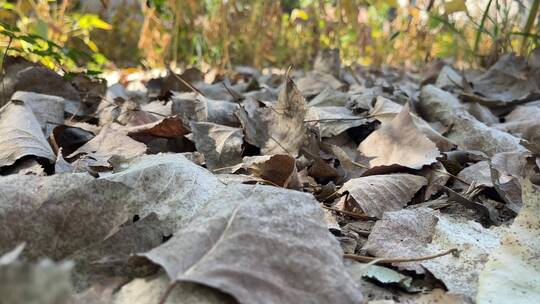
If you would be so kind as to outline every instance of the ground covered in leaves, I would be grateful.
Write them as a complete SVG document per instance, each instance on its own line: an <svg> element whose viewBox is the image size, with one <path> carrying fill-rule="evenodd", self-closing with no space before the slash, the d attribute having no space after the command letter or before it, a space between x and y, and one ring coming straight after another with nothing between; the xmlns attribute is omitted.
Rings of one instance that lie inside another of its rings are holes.
<svg viewBox="0 0 540 304"><path fill-rule="evenodd" d="M47 68L13 57L6 58L0 114L0 293L1 303L117 303L474 303L540 303L540 175L540 49L527 59L508 54L487 70L458 71L440 61L417 71L341 66L337 53L326 52L317 58L313 71L258 71L245 66L223 73L190 69L155 79L144 73L116 74L117 84L78 75L67 80Z"/></svg>

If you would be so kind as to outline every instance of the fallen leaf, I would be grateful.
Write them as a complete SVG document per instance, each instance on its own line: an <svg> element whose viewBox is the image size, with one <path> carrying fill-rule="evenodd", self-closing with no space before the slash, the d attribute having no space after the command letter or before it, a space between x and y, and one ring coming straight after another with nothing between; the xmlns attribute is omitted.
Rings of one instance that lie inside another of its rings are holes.
<svg viewBox="0 0 540 304"><path fill-rule="evenodd" d="M0 251L6 251L22 242L26 242L24 257L35 258L46 256L55 259L61 259L79 249L102 240L127 219L129 206L122 204L123 198L132 190L122 184L104 180L97 180L86 174L62 174L48 177L11 175L6 177L0 177L0 238Z"/></svg>
<svg viewBox="0 0 540 304"><path fill-rule="evenodd" d="M540 190L529 181L525 180L522 186L523 190L523 207L511 226L504 233L500 247L491 252L488 260L483 270L480 274L478 291L475 298L478 303L538 303L540 299L540 265L536 254L540 251L540 244L538 236L540 232L540 224L538 216L540 209Z"/></svg>
<svg viewBox="0 0 540 304"><path fill-rule="evenodd" d="M61 97L30 92L17 91L12 96L12 100L20 100L30 107L38 122L46 138L51 134L54 127L63 123L64 117L65 100Z"/></svg>
<svg viewBox="0 0 540 304"><path fill-rule="evenodd" d="M298 176L295 159L285 154L279 154L275 155L271 155L247 157L244 158L242 167L248 171L249 173L266 181L269 181L281 187L291 188L295 188L299 186Z"/></svg>
<svg viewBox="0 0 540 304"><path fill-rule="evenodd" d="M211 170L223 169L238 164L242 162L242 154L243 136L242 129L225 126L206 122L191 122L192 135L191 140L195 142L195 145L198 151L202 153L204 156L207 168Z"/></svg>
<svg viewBox="0 0 540 304"><path fill-rule="evenodd" d="M73 292L70 280L70 271L72 267L72 263L68 262L55 263L48 259L44 259L37 262L22 262L17 260L5 265L0 265L0 291L3 303L29 303L52 304L71 304L73 299Z"/></svg>
<svg viewBox="0 0 540 304"><path fill-rule="evenodd" d="M128 127L121 128L122 131L127 133L131 137L138 138L146 136L153 137L167 138L172 139L180 137L188 133L188 129L184 126L183 121L177 116L173 116L171 117L166 117L160 120L153 122L136 126Z"/></svg>
<svg viewBox="0 0 540 304"><path fill-rule="evenodd" d="M374 157L369 163L371 168L381 166L391 166L396 165L413 169L420 169L424 166L434 163L440 155L440 153L435 144L426 137L415 125L407 107L404 107L402 111L390 122L382 125L379 129L370 134L358 147L358 151L368 157Z"/></svg>
<svg viewBox="0 0 540 304"><path fill-rule="evenodd" d="M527 61L522 57L518 57L513 54L504 55L492 66L483 74L477 78L471 80L473 86L474 92L489 99L488 106L492 104L499 105L503 105L537 99L540 95L539 89L532 79L528 79L525 73L527 69Z"/></svg>
<svg viewBox="0 0 540 304"><path fill-rule="evenodd" d="M110 304L155 304L163 297L170 285L170 281L164 273L145 278L137 278L122 287L114 296ZM220 291L200 284L189 282L182 282L173 288L168 298L163 304L233 304L238 303L232 297Z"/></svg>
<svg viewBox="0 0 540 304"><path fill-rule="evenodd" d="M361 209L369 216L378 217L382 217L383 213L387 211L392 211L401 210L412 198L419 189L427 184L427 180L423 177L409 174L391 174L387 175L374 175L352 179L346 182L340 190L340 193L348 192L356 202Z"/></svg>
<svg viewBox="0 0 540 304"><path fill-rule="evenodd" d="M451 217L425 208L386 212L381 220L376 223L364 247L369 253L377 257L391 258L428 256L453 248L458 248L460 256L447 255L434 259L418 262L394 263L401 269L413 270L418 273L424 273L426 269L438 279L442 281L451 293L465 295L472 298L476 295L478 276L481 271L489 253L500 244L496 233L482 227L479 223Z"/></svg>
<svg viewBox="0 0 540 304"><path fill-rule="evenodd" d="M305 100L300 94L293 81L286 75L286 82L279 96L278 101L274 106L270 107L258 101L253 100L245 102L243 107L239 113L239 117L246 134L246 140L252 144L261 148L261 154L267 155L280 154L289 154L294 157L298 156L301 148L305 146L307 142L308 132L304 121L308 108Z"/></svg>
<svg viewBox="0 0 540 304"><path fill-rule="evenodd" d="M418 106L424 118L430 121L438 121L448 126L452 126L449 132L446 133L446 137L457 145L459 149L466 150L476 150L481 151L490 156L500 152L519 151L525 151L524 147L520 145L520 139L505 132L487 126L468 113L464 107L455 96L431 85L422 88L421 97Z"/></svg>
<svg viewBox="0 0 540 304"><path fill-rule="evenodd" d="M306 122L318 128L321 137L330 137L335 136L349 129L366 124L369 120L367 118L356 116L349 110L343 107L326 106L324 107L318 106L320 107L310 107L306 116Z"/></svg>
<svg viewBox="0 0 540 304"><path fill-rule="evenodd" d="M80 100L79 93L65 80L60 75L38 63L31 62L21 57L5 56L3 65L5 70L1 85L3 89L3 96L9 97L17 91L25 91L57 96L76 101ZM0 100L2 107L7 100L3 104Z"/></svg>
<svg viewBox="0 0 540 304"><path fill-rule="evenodd" d="M161 265L173 281L186 281L199 283L216 288L230 294L241 303L287 303L302 302L325 303L354 303L362 301L361 294L345 272L339 247L324 223L322 211L312 196L275 187L262 186L230 185L216 196L184 227L175 233L170 241L142 255L155 263ZM257 256L265 256L265 259L252 259Z"/></svg>
<svg viewBox="0 0 540 304"><path fill-rule="evenodd" d="M25 156L32 156L44 158L51 163L55 162L56 157L44 136L38 121L34 115L30 106L21 101L13 100L0 109L0 134L2 134L0 141L0 167L12 165L19 159Z"/></svg>
<svg viewBox="0 0 540 304"><path fill-rule="evenodd" d="M127 159L130 159L145 153L147 148L146 145L131 138L124 132L116 129L110 125L105 125L101 130L99 134L70 154L67 158L72 158L79 155L84 154L89 156L95 160L94 166L98 166L109 167L108 161L113 155L120 156Z"/></svg>

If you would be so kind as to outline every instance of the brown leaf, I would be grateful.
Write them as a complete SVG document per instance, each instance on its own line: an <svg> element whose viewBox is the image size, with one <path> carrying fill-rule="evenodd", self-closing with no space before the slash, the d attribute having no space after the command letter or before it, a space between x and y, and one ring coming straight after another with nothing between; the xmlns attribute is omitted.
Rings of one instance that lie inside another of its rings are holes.
<svg viewBox="0 0 540 304"><path fill-rule="evenodd" d="M127 136L125 132L117 130L111 125L105 125L97 136L92 139L72 153L67 158L71 158L81 154L86 154L96 160L95 166L109 166L108 161L112 155L116 155L128 159L130 159L145 153L147 148L146 145Z"/></svg>
<svg viewBox="0 0 540 304"><path fill-rule="evenodd" d="M191 122L192 136L190 139L195 142L196 149L203 154L208 169L213 170L227 168L242 162L241 152L242 154L243 136L242 129L225 126L207 122Z"/></svg>
<svg viewBox="0 0 540 304"><path fill-rule="evenodd" d="M461 294L474 298L476 294L478 276L485 262L490 251L499 246L499 239L495 233L483 227L478 223L444 215L429 209L419 208L385 213L382 220L377 221L364 247L373 256L389 258L394 257L406 258L433 255L454 248L459 248L459 256L447 255L434 259L419 262L393 263L401 269L413 270L419 273L424 273L426 269L443 282L451 293Z"/></svg>
<svg viewBox="0 0 540 304"><path fill-rule="evenodd" d="M357 178L347 181L340 190L340 193L348 192L356 202L361 209L369 216L382 218L384 212L400 210L407 204L421 187L427 184L427 180L423 177L409 174L390 174L388 175L376 175Z"/></svg>
<svg viewBox="0 0 540 304"><path fill-rule="evenodd" d="M25 156L34 156L44 158L53 163L56 158L50 146L44 136L40 126L29 105L21 101L13 100L0 109L0 167L12 165L19 159Z"/></svg>
<svg viewBox="0 0 540 304"><path fill-rule="evenodd" d="M403 109L404 107L386 98L378 96L374 108L370 110L369 118L370 116L378 120L383 124L391 122ZM414 113L410 113L415 126L420 129L425 136L437 145L438 149L443 152L449 151L455 148L455 144L442 135L429 124Z"/></svg>
<svg viewBox="0 0 540 304"><path fill-rule="evenodd" d="M487 126L468 113L465 108L454 95L439 89L431 85L423 87L418 105L420 111L424 118L430 121L438 121L448 126L452 126L449 132L445 133L448 139L457 144L459 149L466 150L475 150L483 152L490 156L500 152L517 151L525 151L524 147L519 144L519 139L505 132Z"/></svg>
<svg viewBox="0 0 540 304"><path fill-rule="evenodd" d="M125 285L115 294L112 302L107 302L107 304L156 304L164 295L170 287L170 281L166 274L162 273L144 278L137 278ZM199 284L191 282L181 282L174 287L164 304L237 304L237 301L232 297L218 290Z"/></svg>
<svg viewBox="0 0 540 304"><path fill-rule="evenodd" d="M295 188L299 186L299 182L297 172L295 159L286 154L278 154L276 155L256 156L244 158L242 167L252 174L264 180L269 181L278 186L289 188Z"/></svg>
<svg viewBox="0 0 540 304"><path fill-rule="evenodd" d="M104 180L97 180L86 174L62 174L49 177L24 176L14 175L1 178L0 191L3 195L0 198L0 251L6 251L23 241L27 243L24 255L30 258L45 256L55 259L61 259L79 249L100 241L110 234L115 228L126 221L128 214L128 206L122 203L123 197L132 190L122 184Z"/></svg>
<svg viewBox="0 0 540 304"><path fill-rule="evenodd" d="M142 255L155 263L161 265L173 281L187 282L196 282L219 289L231 295L241 303L299 303L303 302L322 303L360 303L363 297L345 271L338 243L328 231L323 219L323 212L311 195L275 187L264 186L230 185L211 200L208 205L191 220L188 225L181 228L168 242ZM264 259L253 258L265 256Z"/></svg>
<svg viewBox="0 0 540 304"><path fill-rule="evenodd" d="M61 97L49 95L40 94L29 92L18 91L13 94L12 100L21 100L31 108L46 138L50 135L54 127L63 123L64 117L65 100Z"/></svg>
<svg viewBox="0 0 540 304"><path fill-rule="evenodd" d="M327 106L323 107L309 107L309 109L305 120L311 125L318 128L321 137L330 137L338 135L351 128L363 125L369 122L367 118L356 116L351 111L344 107Z"/></svg>
<svg viewBox="0 0 540 304"><path fill-rule="evenodd" d="M78 101L80 100L79 93L65 80L60 75L38 63L31 62L21 57L5 56L3 65L5 74L0 85L3 92L0 96L9 98L15 91L26 91L63 97L67 99ZM0 106L4 104L0 99Z"/></svg>
<svg viewBox="0 0 540 304"><path fill-rule="evenodd" d="M526 77L527 63L523 57L517 57L513 54L505 54L492 67L482 75L477 78L472 80L473 88L475 92L489 99L488 105L505 105L509 103L521 102L529 100L533 100L540 97L537 84L535 84L533 80Z"/></svg>
<svg viewBox="0 0 540 304"><path fill-rule="evenodd" d="M298 156L302 147L306 146L308 139L308 131L304 122L308 108L305 100L299 93L292 79L286 76L286 82L279 96L278 101L275 106L270 107L260 102L253 100L249 100L244 103L244 107L239 112L239 117L246 134L246 140L252 144L261 148L261 153L265 155L280 154L289 154L294 157Z"/></svg>
<svg viewBox="0 0 540 304"><path fill-rule="evenodd" d="M135 138L145 136L167 138L171 139L181 137L189 132L187 128L184 125L181 119L177 116L173 116L171 117L167 117L157 121L150 123L129 127L122 128L122 131L127 132L127 136L128 135Z"/></svg>
<svg viewBox="0 0 540 304"><path fill-rule="evenodd" d="M425 165L429 165L437 161L440 153L435 144L426 137L415 125L407 107L404 107L402 111L390 122L382 125L379 129L370 134L358 147L358 151L368 157L374 157L369 163L371 167L397 165L413 169L420 169Z"/></svg>

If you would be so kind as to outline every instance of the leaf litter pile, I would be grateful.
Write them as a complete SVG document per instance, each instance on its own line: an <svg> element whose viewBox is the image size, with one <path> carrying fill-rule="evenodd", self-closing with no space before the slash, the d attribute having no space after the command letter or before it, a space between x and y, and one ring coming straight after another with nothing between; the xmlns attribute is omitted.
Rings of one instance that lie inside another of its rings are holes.
<svg viewBox="0 0 540 304"><path fill-rule="evenodd" d="M145 303L540 303L540 295L540 125L540 49L527 59L507 54L489 69L459 71L440 62L422 70L407 72L389 68L341 67L337 53L327 53L317 58L313 71L281 71L262 73L248 66L221 73L211 71L205 74L196 69L152 79L147 75L121 75L119 83L112 84L78 75L67 80L47 68L15 57L6 57L2 84L4 100L0 113L0 303Z"/></svg>

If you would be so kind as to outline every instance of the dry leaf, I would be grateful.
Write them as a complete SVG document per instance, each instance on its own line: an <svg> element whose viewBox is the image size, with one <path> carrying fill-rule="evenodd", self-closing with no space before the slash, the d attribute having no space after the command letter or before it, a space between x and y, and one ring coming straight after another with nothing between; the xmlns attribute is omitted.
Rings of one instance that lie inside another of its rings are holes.
<svg viewBox="0 0 540 304"><path fill-rule="evenodd" d="M128 214L128 206L122 203L131 189L119 183L103 180L97 180L86 174L62 174L49 177L26 176L14 175L0 178L0 214L0 251L6 251L24 241L27 245L23 253L26 257L35 258L46 256L55 259L61 259L79 249L100 241L110 234L114 229L126 221Z"/></svg>
<svg viewBox="0 0 540 304"><path fill-rule="evenodd" d="M367 118L356 116L355 117L351 111L344 107L327 106L323 107L319 106L320 107L310 107L306 116L306 121L312 125L318 127L319 133L321 137L330 137L338 135L349 129L366 124L369 120Z"/></svg>
<svg viewBox="0 0 540 304"><path fill-rule="evenodd" d="M434 163L440 155L440 153L435 144L426 137L415 125L409 112L408 107L404 107L402 111L391 122L382 125L379 129L369 135L358 147L358 151L368 157L374 157L369 163L371 167L396 165L413 169L420 169L424 166Z"/></svg>
<svg viewBox="0 0 540 304"><path fill-rule="evenodd" d="M356 202L361 209L369 216L377 217L381 218L384 212L400 210L409 202L417 191L423 186L427 184L427 180L423 177L409 174L390 174L388 175L376 175L357 178L347 181L340 190L340 193L348 192Z"/></svg>
<svg viewBox="0 0 540 304"><path fill-rule="evenodd" d="M0 109L0 134L2 134L0 138L0 167L12 165L19 159L25 156L33 156L47 159L51 163L55 162L56 157L44 136L38 121L34 115L30 106L21 101L13 100Z"/></svg>
<svg viewBox="0 0 540 304"><path fill-rule="evenodd" d="M430 121L438 121L448 126L452 126L451 130L446 134L447 138L459 146L458 148L464 150L477 150L485 153L490 156L500 152L517 151L524 151L525 149L519 144L519 139L507 133L487 126L475 118L466 111L464 107L455 96L432 85L429 85L422 88L421 97L418 106L424 118Z"/></svg>
<svg viewBox="0 0 540 304"><path fill-rule="evenodd" d="M55 263L47 259L32 263L28 262L14 261L5 265L0 265L0 294L2 303L48 304L72 304L73 296L72 287L70 281L70 271L72 267L72 263L68 262Z"/></svg>
<svg viewBox="0 0 540 304"><path fill-rule="evenodd" d="M238 164L242 162L242 154L243 136L242 129L236 128L205 122L191 122L192 135L191 140L195 142L196 149L203 154L207 168L213 170L223 169Z"/></svg>
<svg viewBox="0 0 540 304"><path fill-rule="evenodd" d="M110 125L105 125L97 136L90 140L68 156L68 158L71 158L81 154L86 154L96 161L92 166L100 166L109 167L108 161L112 155L120 156L127 159L130 159L145 153L147 148L146 145L131 138L123 131L117 130Z"/></svg>
<svg viewBox="0 0 540 304"><path fill-rule="evenodd" d="M478 292L475 300L479 303L538 303L540 299L540 263L538 257L540 250L540 223L538 215L540 211L540 190L526 179L523 185L523 207L511 226L504 234L501 245L491 253L484 269L480 274Z"/></svg>
<svg viewBox="0 0 540 304"><path fill-rule="evenodd" d="M488 106L493 105L504 105L511 103L520 102L537 99L540 95L538 85L534 83L534 80L526 78L527 62L523 57L517 57L513 54L506 54L499 59L496 64L489 68L490 69L477 78L472 80L474 92L478 93L489 100Z"/></svg>
<svg viewBox="0 0 540 304"><path fill-rule="evenodd" d="M63 123L64 117L65 100L61 97L41 94L19 91L14 93L11 99L14 100L18 100L22 101L31 108L46 138L50 135L54 127Z"/></svg>
<svg viewBox="0 0 540 304"><path fill-rule="evenodd" d="M298 303L302 302L319 303L357 303L362 301L362 295L345 272L338 243L328 231L323 219L323 213L318 204L310 195L275 187L263 186L231 185L216 196L184 227L175 233L170 241L142 255L155 263L161 265L173 281L182 281L195 282L216 288L230 294L241 303ZM254 259L254 257L264 257L264 259Z"/></svg>
<svg viewBox="0 0 540 304"><path fill-rule="evenodd" d="M307 130L304 121L308 108L305 100L299 93L292 79L286 76L286 82L279 96L278 101L274 106L270 107L258 101L250 100L244 102L244 106L239 112L239 117L246 134L246 140L252 144L261 148L261 154L267 155L278 154L289 154L294 157L298 156L301 149L307 144L308 138Z"/></svg>
<svg viewBox="0 0 540 304"><path fill-rule="evenodd" d="M165 274L161 273L150 277L142 278L137 278L122 287L115 295L111 304L156 304L163 297L170 285L170 281ZM199 284L188 282L183 282L176 285L164 304L236 304L237 302L232 297L217 290Z"/></svg>
<svg viewBox="0 0 540 304"><path fill-rule="evenodd" d="M402 111L404 107L386 98L378 96L374 108L369 111L369 117L372 117L384 124L390 122ZM443 152L449 151L455 148L455 145L445 137L443 136L428 123L413 113L409 113L416 127L420 129L425 136L437 145L438 149Z"/></svg>
<svg viewBox="0 0 540 304"><path fill-rule="evenodd" d="M242 167L255 176L279 186L289 188L294 188L299 187L298 173L297 172L295 159L286 154L280 154L276 155L271 155L247 157L244 158Z"/></svg>
<svg viewBox="0 0 540 304"><path fill-rule="evenodd" d="M485 262L490 251L499 246L499 239L495 233L482 227L479 223L451 217L425 208L386 212L382 219L376 223L364 247L373 256L389 258L396 257L415 257L433 255L454 248L458 248L460 256L447 255L434 259L418 262L395 263L399 268L411 270L421 273L426 269L443 282L451 293L462 294L472 298L476 295L478 276Z"/></svg>
<svg viewBox="0 0 540 304"><path fill-rule="evenodd" d="M170 117L166 117L160 120L154 122L136 126L120 128L131 137L138 138L145 137L156 137L172 139L180 137L188 133L188 129L184 126L183 121L177 116Z"/></svg>

